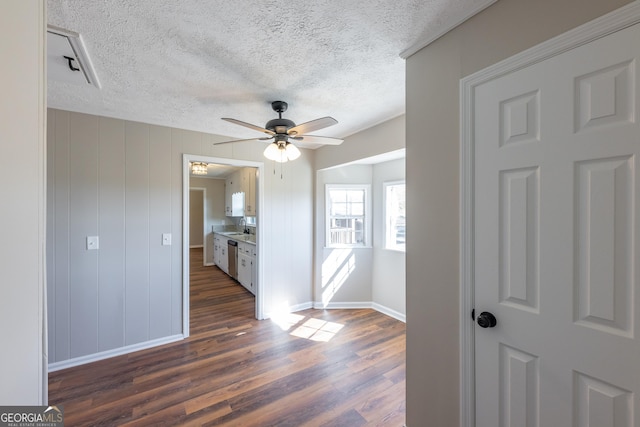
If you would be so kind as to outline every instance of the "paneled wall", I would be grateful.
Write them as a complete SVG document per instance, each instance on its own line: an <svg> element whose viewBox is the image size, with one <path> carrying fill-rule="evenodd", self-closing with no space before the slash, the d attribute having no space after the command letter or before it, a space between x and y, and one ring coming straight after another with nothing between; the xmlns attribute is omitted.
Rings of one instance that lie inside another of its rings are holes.
<svg viewBox="0 0 640 427"><path fill-rule="evenodd" d="M181 143L169 128L154 127L138 123L49 109L49 165L52 177L48 184L53 227L49 229L49 238L55 242L48 264L50 362L61 361L181 333L181 251L182 199L172 196L172 188L180 188L181 165L179 161L172 161L171 152L181 152ZM87 250L87 236L99 236L99 250ZM172 246L162 246L162 233L174 233Z"/></svg>
<svg viewBox="0 0 640 427"><path fill-rule="evenodd" d="M249 143L212 146L225 137L134 122L50 109L48 117L48 195L49 201L48 306L50 362L62 362L137 345L179 337L182 332L182 153L256 161L262 161L263 143ZM264 179L264 211L260 219L264 228L263 258L266 314L278 307L310 303L312 274L312 172L313 152L303 150L303 157L285 166L281 180L279 165L275 174L268 162ZM99 236L99 250L87 250L86 236ZM172 233L172 246L162 246L162 233Z"/></svg>

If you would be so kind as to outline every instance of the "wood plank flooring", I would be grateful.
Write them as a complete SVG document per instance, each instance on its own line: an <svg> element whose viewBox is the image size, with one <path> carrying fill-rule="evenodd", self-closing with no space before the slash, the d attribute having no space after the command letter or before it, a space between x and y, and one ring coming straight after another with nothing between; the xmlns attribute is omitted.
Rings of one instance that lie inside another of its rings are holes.
<svg viewBox="0 0 640 427"><path fill-rule="evenodd" d="M49 403L64 406L65 426L148 426L171 425L198 426L350 426L402 426L405 419L405 324L370 309L344 310L305 310L277 320L256 321L254 317L254 297L216 267L202 267L202 250L191 249L191 336L186 340L49 374Z"/></svg>

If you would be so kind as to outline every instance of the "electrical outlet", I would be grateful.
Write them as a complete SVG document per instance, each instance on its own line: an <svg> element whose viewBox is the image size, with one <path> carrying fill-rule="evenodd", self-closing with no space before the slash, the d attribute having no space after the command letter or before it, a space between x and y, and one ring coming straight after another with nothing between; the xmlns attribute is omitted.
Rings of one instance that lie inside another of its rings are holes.
<svg viewBox="0 0 640 427"><path fill-rule="evenodd" d="M163 233L162 236L162 245L171 245L171 233Z"/></svg>
<svg viewBox="0 0 640 427"><path fill-rule="evenodd" d="M99 237L97 236L87 236L86 241L86 249L89 250L95 250L99 249Z"/></svg>

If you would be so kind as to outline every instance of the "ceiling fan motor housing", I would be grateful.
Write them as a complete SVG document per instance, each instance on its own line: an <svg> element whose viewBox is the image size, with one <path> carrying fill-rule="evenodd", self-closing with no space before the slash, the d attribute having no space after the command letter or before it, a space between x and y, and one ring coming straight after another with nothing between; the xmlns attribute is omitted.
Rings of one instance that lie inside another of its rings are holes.
<svg viewBox="0 0 640 427"><path fill-rule="evenodd" d="M294 122L287 119L279 118L277 119L273 119L267 122L265 128L274 132L277 134L286 134L287 130L295 126Z"/></svg>

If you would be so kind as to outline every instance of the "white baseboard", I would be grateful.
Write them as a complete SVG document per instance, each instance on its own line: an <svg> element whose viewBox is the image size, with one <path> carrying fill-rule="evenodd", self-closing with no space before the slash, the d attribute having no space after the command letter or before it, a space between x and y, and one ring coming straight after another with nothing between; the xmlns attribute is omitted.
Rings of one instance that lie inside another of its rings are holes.
<svg viewBox="0 0 640 427"><path fill-rule="evenodd" d="M50 363L48 366L48 372L53 372L64 369L89 363L142 350L178 341L184 339L184 335L180 334L148 341L114 349L79 357L74 358L58 362Z"/></svg>
<svg viewBox="0 0 640 427"><path fill-rule="evenodd" d="M326 304L321 302L313 302L313 308L318 309L357 309L370 308L395 319L406 323L406 315L382 305L374 302L331 302Z"/></svg>
<svg viewBox="0 0 640 427"><path fill-rule="evenodd" d="M406 314L401 313L397 311L384 306L377 303L373 303L372 306L373 309L379 312L403 322L404 323L406 323Z"/></svg>
<svg viewBox="0 0 640 427"><path fill-rule="evenodd" d="M203 265L208 266L215 266L215 263L211 262L212 263L206 263Z"/></svg>
<svg viewBox="0 0 640 427"><path fill-rule="evenodd" d="M313 303L313 308L318 309L360 309L373 308L372 303L373 302L333 302L325 303L317 301Z"/></svg>

